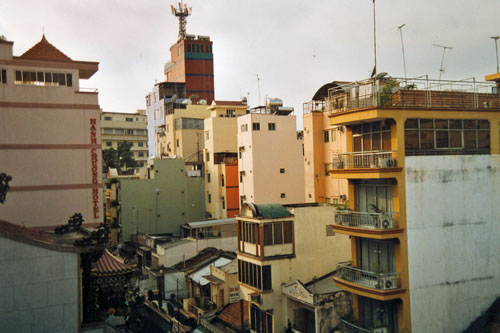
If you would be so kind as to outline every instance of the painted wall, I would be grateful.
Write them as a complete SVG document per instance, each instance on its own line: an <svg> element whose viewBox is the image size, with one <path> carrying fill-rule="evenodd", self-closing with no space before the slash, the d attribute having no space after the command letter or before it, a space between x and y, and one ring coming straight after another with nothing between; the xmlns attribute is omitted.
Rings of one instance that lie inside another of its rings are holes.
<svg viewBox="0 0 500 333"><path fill-rule="evenodd" d="M187 177L185 170L185 161L178 159L170 159L166 160L155 160L154 165L155 179L124 179L120 180L121 223L122 227L122 236L124 240L130 239L131 234L137 230L141 233L172 233L180 236L180 227L184 223L203 220L205 215L203 181L202 177ZM156 195L156 189L160 190Z"/></svg>
<svg viewBox="0 0 500 333"><path fill-rule="evenodd" d="M67 253L50 250L26 244L0 237L0 332L77 332L79 327L79 310L78 257L77 253Z"/></svg>
<svg viewBox="0 0 500 333"><path fill-rule="evenodd" d="M500 228L498 222L500 214L500 155L466 155L462 156L440 156L406 157L406 188L409 276L412 332L459 332L467 328L470 323L491 305L496 298L500 296L500 254L499 250Z"/></svg>

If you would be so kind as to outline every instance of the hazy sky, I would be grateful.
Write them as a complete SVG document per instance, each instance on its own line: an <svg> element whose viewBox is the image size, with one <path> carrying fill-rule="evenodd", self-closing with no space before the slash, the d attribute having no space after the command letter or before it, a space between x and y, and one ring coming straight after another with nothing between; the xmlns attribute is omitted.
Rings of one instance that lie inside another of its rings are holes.
<svg viewBox="0 0 500 333"><path fill-rule="evenodd" d="M187 30L189 34L209 35L213 42L216 99L235 100L248 95L251 107L258 104L257 74L261 77L260 86L262 101L265 96L282 98L285 105L295 107L297 115L301 118L303 102L308 101L319 87L334 80L360 80L370 76L373 65L373 5L371 0L252 0L191 0L186 3L193 8L193 14L188 19ZM99 88L99 103L104 111L131 112L145 107L145 94L151 90L155 80L163 81L163 66L170 58L169 47L176 41L178 33L178 20L170 12L171 0L0 0L0 34L15 42L14 54L18 56L39 41L44 30L49 41L74 60L99 61L99 71L89 80L80 82L82 87ZM500 0L467 1L463 0L378 0L376 4L377 22L377 52L378 72L384 71L395 77L402 77L404 73L400 37L397 27L402 24L408 77L429 74L431 78L438 78L443 49L431 45L438 44L454 47L446 56L444 79L463 79L473 77L482 81L485 75L496 72L495 44L491 36L500 35L498 16L500 12Z"/></svg>

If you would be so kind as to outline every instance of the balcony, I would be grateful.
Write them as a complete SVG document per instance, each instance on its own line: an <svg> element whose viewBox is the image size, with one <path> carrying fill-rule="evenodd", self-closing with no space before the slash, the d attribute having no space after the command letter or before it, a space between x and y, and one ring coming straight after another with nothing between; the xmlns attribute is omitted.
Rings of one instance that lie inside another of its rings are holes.
<svg viewBox="0 0 500 333"><path fill-rule="evenodd" d="M403 230L399 225L399 213L377 213L359 212L347 210L341 210L337 209L335 212L334 224L332 227L334 231L356 237L362 237L378 239L384 239L397 238L399 234L403 232Z"/></svg>
<svg viewBox="0 0 500 333"><path fill-rule="evenodd" d="M338 154L334 154L333 157L332 170L344 169L371 168L396 168L396 159L395 161L396 151L369 151L367 152L355 152Z"/></svg>
<svg viewBox="0 0 500 333"><path fill-rule="evenodd" d="M304 105L303 106L303 113L304 115L312 112L324 112L326 106L324 101L317 101L313 100L302 104Z"/></svg>
<svg viewBox="0 0 500 333"><path fill-rule="evenodd" d="M352 262L343 262L337 264L336 274L334 280L339 287L355 294L380 300L390 300L400 297L397 295L405 292L405 290L401 288L401 273L396 272L384 273L379 273L367 271L352 267Z"/></svg>
<svg viewBox="0 0 500 333"><path fill-rule="evenodd" d="M470 110L500 109L500 95L494 92L495 83L477 81L473 78L457 81L429 79L427 76L415 78L392 78L385 75L379 77L337 86L329 89L328 94L328 109L331 113L335 113L366 108L395 107L400 109L411 108L464 109Z"/></svg>

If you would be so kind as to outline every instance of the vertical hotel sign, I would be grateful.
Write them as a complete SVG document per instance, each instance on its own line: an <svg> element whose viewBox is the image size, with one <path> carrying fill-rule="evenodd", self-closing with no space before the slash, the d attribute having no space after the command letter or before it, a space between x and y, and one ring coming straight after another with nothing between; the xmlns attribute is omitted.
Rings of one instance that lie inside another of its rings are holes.
<svg viewBox="0 0 500 333"><path fill-rule="evenodd" d="M99 187L97 186L98 182L98 157L97 150L94 146L91 150L91 166L92 182L93 186L92 191L93 215L94 218L99 218ZM90 142L92 145L97 144L97 137L96 118L90 118Z"/></svg>

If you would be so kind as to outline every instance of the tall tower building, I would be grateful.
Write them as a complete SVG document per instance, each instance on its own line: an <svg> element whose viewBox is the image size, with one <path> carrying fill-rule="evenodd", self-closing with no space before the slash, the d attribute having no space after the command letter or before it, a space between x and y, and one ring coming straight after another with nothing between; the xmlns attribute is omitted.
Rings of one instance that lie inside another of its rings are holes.
<svg viewBox="0 0 500 333"><path fill-rule="evenodd" d="M177 43L170 48L171 56L171 60L167 62L164 69L165 79L166 82L185 82L186 98L192 96L193 101L205 99L209 105L214 99L214 76L213 63L212 42L208 36L198 36L186 34L186 19L191 13L191 7L187 7L185 4L179 3L177 8L172 5L172 13L179 18L179 37Z"/></svg>

